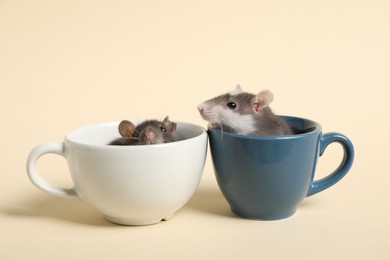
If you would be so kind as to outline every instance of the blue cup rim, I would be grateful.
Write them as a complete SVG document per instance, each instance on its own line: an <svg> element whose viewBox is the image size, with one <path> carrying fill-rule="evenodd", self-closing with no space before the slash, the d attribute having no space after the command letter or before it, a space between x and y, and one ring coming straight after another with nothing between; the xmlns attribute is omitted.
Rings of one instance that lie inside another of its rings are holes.
<svg viewBox="0 0 390 260"><path fill-rule="evenodd" d="M313 128L306 132L293 134L294 135L276 136L265 136L249 135L245 135L237 134L210 127L210 123L207 127L207 132L215 132L219 134L228 136L234 138L248 139L277 140L293 139L304 138L313 135L317 134L318 132L322 132L322 126L318 123L310 119L305 118L301 117L281 115L279 116L284 119L291 127L293 122L307 125Z"/></svg>

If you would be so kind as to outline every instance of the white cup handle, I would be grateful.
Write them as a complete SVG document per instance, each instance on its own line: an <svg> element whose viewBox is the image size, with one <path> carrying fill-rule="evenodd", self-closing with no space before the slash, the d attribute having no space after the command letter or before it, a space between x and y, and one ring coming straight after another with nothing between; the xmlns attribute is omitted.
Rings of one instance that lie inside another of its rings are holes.
<svg viewBox="0 0 390 260"><path fill-rule="evenodd" d="M63 143L44 143L35 147L30 153L27 160L27 172L30 179L32 183L40 189L47 192L58 196L67 197L78 197L74 187L67 189L58 187L53 185L49 183L45 180L37 173L36 168L36 164L38 160L42 155L50 153L57 154L65 158L66 159L65 149Z"/></svg>

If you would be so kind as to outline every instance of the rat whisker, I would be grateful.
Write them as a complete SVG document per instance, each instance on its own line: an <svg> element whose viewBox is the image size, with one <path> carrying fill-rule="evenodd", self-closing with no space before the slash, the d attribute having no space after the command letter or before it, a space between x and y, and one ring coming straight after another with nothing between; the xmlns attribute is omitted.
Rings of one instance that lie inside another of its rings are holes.
<svg viewBox="0 0 390 260"><path fill-rule="evenodd" d="M222 124L219 122L215 124L212 124L215 126L213 127L221 131L221 134L219 142L222 143L222 141L224 133L223 124Z"/></svg>
<svg viewBox="0 0 390 260"><path fill-rule="evenodd" d="M218 104L222 102L224 98L224 95L221 95L216 98L216 103Z"/></svg>

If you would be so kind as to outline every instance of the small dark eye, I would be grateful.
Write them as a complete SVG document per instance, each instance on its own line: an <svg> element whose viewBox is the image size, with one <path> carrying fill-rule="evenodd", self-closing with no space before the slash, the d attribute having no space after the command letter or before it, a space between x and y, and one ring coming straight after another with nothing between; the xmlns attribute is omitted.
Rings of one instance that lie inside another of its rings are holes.
<svg viewBox="0 0 390 260"><path fill-rule="evenodd" d="M167 132L166 128L165 128L162 126L160 126L160 130L163 132Z"/></svg>
<svg viewBox="0 0 390 260"><path fill-rule="evenodd" d="M235 109L237 106L235 102L230 102L226 104L230 109Z"/></svg>

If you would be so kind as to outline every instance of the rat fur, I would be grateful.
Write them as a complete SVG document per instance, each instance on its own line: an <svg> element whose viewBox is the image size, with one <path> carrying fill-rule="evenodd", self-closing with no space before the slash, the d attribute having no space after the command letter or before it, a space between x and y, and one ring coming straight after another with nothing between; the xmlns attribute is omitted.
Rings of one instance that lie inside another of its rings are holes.
<svg viewBox="0 0 390 260"><path fill-rule="evenodd" d="M158 144L172 142L174 141L173 133L175 132L177 124L169 120L168 115L163 121L153 120L147 120L136 126L128 120L121 121L118 127L119 132L122 137L116 139L109 143L109 145L141 145Z"/></svg>
<svg viewBox="0 0 390 260"><path fill-rule="evenodd" d="M209 122L212 128L216 128L237 134L246 135L273 136L292 135L292 131L286 122L280 117L274 114L269 106L269 105L273 100L273 95L271 91L267 90L263 90L256 95L249 93L243 91L239 85L237 85L236 89L228 93L215 97L204 102L199 105L198 108L200 114L203 119Z"/></svg>

